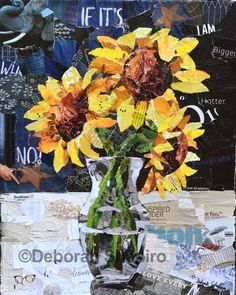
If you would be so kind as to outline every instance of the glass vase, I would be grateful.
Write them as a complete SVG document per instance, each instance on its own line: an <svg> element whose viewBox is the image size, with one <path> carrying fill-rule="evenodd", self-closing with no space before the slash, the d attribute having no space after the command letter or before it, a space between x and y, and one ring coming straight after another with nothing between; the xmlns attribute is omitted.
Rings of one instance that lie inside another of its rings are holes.
<svg viewBox="0 0 236 295"><path fill-rule="evenodd" d="M148 213L139 200L136 186L136 182L144 161L140 158L117 157L111 158L105 157L94 160L87 160L87 166L93 183L91 193L84 207L81 212L86 217L80 231L82 247L87 254L87 259L89 267L94 277L91 287L91 294L104 294L105 290L114 289L123 289L128 288L130 282L135 274L142 273L142 269L145 267L144 254L144 249L146 233L146 228L149 222Z"/></svg>

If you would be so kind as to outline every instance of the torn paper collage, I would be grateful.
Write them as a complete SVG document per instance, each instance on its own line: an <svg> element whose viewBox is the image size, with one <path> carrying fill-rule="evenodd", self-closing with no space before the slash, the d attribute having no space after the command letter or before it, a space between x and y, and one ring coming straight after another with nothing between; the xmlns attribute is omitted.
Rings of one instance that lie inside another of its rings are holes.
<svg viewBox="0 0 236 295"><path fill-rule="evenodd" d="M235 165L236 61L236 2L231 0L73 0L0 0L0 210L1 214L0 233L1 258L0 269L0 294L7 295L194 295L235 295Z"/></svg>

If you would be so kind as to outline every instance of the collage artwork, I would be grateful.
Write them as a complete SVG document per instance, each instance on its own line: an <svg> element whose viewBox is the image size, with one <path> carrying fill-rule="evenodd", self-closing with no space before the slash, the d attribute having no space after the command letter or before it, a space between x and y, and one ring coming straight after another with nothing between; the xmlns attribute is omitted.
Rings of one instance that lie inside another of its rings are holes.
<svg viewBox="0 0 236 295"><path fill-rule="evenodd" d="M0 209L1 213L0 234L1 263L0 268L0 294L7 295L235 295L235 190L236 86L236 1L232 0L0 0Z"/></svg>

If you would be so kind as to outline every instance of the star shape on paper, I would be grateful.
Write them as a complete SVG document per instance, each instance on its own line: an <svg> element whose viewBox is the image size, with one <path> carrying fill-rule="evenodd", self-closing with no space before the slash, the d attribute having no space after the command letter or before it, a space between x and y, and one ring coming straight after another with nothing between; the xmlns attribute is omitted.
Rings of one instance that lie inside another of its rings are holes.
<svg viewBox="0 0 236 295"><path fill-rule="evenodd" d="M160 2L160 8L162 13L162 17L155 21L155 25L159 25L162 24L167 28L171 28L172 24L175 22L179 21L183 21L187 20L187 18L178 14L178 12L179 4L175 4L169 8L164 5L163 2Z"/></svg>
<svg viewBox="0 0 236 295"><path fill-rule="evenodd" d="M53 175L46 173L41 171L41 166L37 164L33 165L35 166L29 167L25 167L22 169L23 175L20 180L20 184L29 182L34 186L37 191L40 191L40 183L41 179L47 179L53 177Z"/></svg>

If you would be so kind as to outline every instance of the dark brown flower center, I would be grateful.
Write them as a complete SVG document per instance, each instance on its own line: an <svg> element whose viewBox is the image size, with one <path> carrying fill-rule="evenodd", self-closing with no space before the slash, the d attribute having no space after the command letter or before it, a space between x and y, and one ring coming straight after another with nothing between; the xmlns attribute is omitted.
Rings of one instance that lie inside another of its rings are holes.
<svg viewBox="0 0 236 295"><path fill-rule="evenodd" d="M162 176L164 176L172 173L178 169L183 163L186 157L188 150L188 143L185 135L183 133L176 138L170 139L169 141L174 149L171 151L162 153L162 157L164 157L167 163L163 165L164 169L160 171L159 171ZM179 131L181 130L177 129L174 131Z"/></svg>
<svg viewBox="0 0 236 295"><path fill-rule="evenodd" d="M136 102L141 101L147 101L156 98L157 96L161 96L170 85L172 81L172 77L170 68L169 63L162 61L158 56L156 49L143 48L135 51L126 62L124 66L123 73L122 81L129 93L134 98Z"/></svg>
<svg viewBox="0 0 236 295"><path fill-rule="evenodd" d="M75 98L70 95L62 99L61 103L59 106L60 113L58 115L56 119L56 125L58 132L63 140L66 142L68 142L72 139L80 135L83 130L83 127L86 122L86 114L88 111L88 100L86 95L83 92L79 97Z"/></svg>

